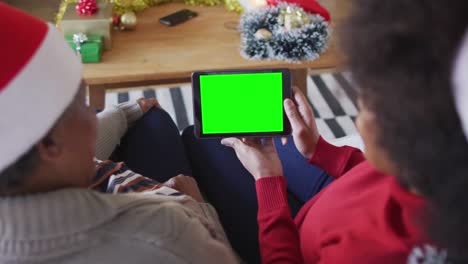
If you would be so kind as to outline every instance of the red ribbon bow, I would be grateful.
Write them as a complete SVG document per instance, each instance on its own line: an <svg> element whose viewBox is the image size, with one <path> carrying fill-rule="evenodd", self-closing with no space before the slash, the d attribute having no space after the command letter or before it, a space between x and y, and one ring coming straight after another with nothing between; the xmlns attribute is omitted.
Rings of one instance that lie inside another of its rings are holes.
<svg viewBox="0 0 468 264"><path fill-rule="evenodd" d="M98 10L98 6L95 0L80 0L76 6L76 10L79 15L90 15L95 14Z"/></svg>

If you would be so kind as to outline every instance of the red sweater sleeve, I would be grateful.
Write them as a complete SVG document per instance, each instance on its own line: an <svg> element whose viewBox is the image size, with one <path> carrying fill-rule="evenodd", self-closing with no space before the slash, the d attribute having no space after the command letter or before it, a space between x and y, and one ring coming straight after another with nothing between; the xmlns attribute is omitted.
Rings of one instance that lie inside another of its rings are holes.
<svg viewBox="0 0 468 264"><path fill-rule="evenodd" d="M329 143L320 137L315 151L311 158L309 159L309 163L313 164L319 167L325 171L331 176L335 178L339 178L345 173L357 165L365 160L363 153L359 149L348 146L337 147Z"/></svg>
<svg viewBox="0 0 468 264"><path fill-rule="evenodd" d="M262 263L302 263L302 256L300 251L299 236L297 228L293 221L287 201L286 190L286 182L284 177L275 177L263 178L256 181L256 186L258 201L258 216L259 232L260 250L262 258Z"/></svg>

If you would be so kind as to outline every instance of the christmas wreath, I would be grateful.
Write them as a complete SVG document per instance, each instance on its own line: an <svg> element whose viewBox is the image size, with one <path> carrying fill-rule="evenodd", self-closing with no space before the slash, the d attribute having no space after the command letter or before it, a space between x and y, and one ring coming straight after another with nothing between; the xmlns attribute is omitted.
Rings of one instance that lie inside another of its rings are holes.
<svg viewBox="0 0 468 264"><path fill-rule="evenodd" d="M319 55L327 49L327 45L330 34L329 24L327 20L319 14L307 12L301 7L295 4L287 3L280 3L275 5L270 5L247 12L241 17L240 25L241 39L241 54L245 57L251 59L270 59L283 60L291 62L297 62L307 60L313 60L319 57Z"/></svg>

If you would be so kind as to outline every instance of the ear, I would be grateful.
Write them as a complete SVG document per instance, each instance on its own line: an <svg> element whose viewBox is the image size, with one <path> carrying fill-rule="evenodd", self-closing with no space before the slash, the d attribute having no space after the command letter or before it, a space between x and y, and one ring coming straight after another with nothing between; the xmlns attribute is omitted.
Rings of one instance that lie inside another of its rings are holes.
<svg viewBox="0 0 468 264"><path fill-rule="evenodd" d="M356 125L361 135L364 142L366 148L366 152L365 154L367 158L376 168L385 173L391 175L397 175L399 171L398 170L398 166L392 161L388 155L386 150L379 144L379 138L382 134L380 130L376 121L376 117L374 113L365 108L361 108L360 113L356 121Z"/></svg>
<svg viewBox="0 0 468 264"><path fill-rule="evenodd" d="M41 140L36 146L37 149L41 159L45 161L52 161L57 159L61 156L63 148L60 143L60 140L58 140L58 133L55 132L57 131L51 131L48 135Z"/></svg>
<svg viewBox="0 0 468 264"><path fill-rule="evenodd" d="M367 110L361 110L359 115L356 121L356 125L358 129L359 133L365 137L367 142L374 144L378 143L377 142L377 135L379 134L379 130L377 125L376 118L375 114Z"/></svg>

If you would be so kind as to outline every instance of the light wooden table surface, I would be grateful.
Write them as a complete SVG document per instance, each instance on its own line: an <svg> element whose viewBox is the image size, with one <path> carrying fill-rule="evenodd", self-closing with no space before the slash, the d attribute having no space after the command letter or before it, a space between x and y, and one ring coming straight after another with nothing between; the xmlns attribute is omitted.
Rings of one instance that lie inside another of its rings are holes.
<svg viewBox="0 0 468 264"><path fill-rule="evenodd" d="M337 54L334 34L332 36L329 49L318 60L296 64L292 64L279 61L255 61L247 60L240 56L240 34L236 29L239 19L239 14L227 11L224 6L207 7L197 6L188 6L181 3L169 3L147 9L138 14L138 25L134 31L122 32L113 32L113 46L111 51L104 52L101 64L85 64L84 77L89 86L90 102L91 106L101 110L104 106L105 90L110 89L151 85L190 82L191 73L196 70L251 69L284 67L292 69L293 74L293 83L303 90L306 88L307 69L321 69L338 67L341 56ZM159 23L159 18L184 8L190 9L198 13L197 17L186 22L173 27L167 27ZM330 10L332 17L332 29L343 19L346 6L338 3L343 0L329 0L334 2Z"/></svg>

